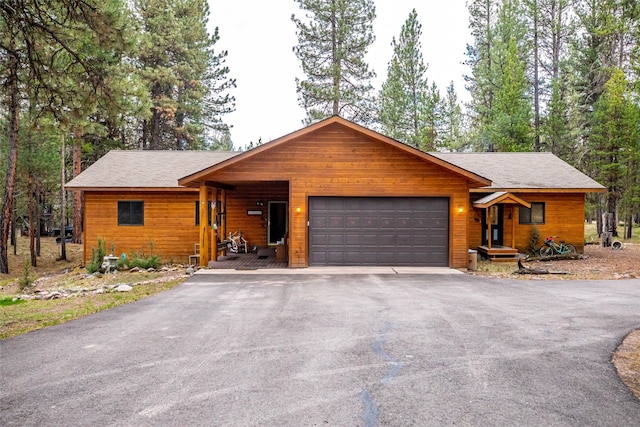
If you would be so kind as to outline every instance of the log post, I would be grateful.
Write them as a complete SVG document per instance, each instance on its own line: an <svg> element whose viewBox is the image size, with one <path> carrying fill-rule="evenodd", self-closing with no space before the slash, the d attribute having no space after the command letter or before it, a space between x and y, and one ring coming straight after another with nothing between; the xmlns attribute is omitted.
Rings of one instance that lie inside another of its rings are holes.
<svg viewBox="0 0 640 427"><path fill-rule="evenodd" d="M615 215L612 213L602 213L602 223L601 246L604 247L610 247L612 244L613 233L615 229Z"/></svg>
<svg viewBox="0 0 640 427"><path fill-rule="evenodd" d="M208 231L209 233L208 216L208 188L204 182L200 183L199 198L200 226L200 238L199 236L200 252L199 263L201 267L205 267L208 265L209 257L209 238Z"/></svg>

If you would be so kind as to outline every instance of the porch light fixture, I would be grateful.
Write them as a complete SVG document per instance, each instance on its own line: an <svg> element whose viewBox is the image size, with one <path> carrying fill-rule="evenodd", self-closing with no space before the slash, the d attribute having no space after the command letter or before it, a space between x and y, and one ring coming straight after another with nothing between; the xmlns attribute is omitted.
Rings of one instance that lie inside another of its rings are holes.
<svg viewBox="0 0 640 427"><path fill-rule="evenodd" d="M459 213L463 213L464 211L464 209L462 205L458 205L458 211Z"/></svg>
<svg viewBox="0 0 640 427"><path fill-rule="evenodd" d="M301 208L299 204L296 208L296 212L299 213L301 213Z"/></svg>

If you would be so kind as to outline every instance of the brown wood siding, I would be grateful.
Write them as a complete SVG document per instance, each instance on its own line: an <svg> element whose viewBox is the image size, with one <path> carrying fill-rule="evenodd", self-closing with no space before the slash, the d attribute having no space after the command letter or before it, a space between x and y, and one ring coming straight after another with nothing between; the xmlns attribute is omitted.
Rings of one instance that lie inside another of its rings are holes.
<svg viewBox="0 0 640 427"><path fill-rule="evenodd" d="M541 193L522 193L517 195L528 202L545 202L545 223L536 225L543 239L549 236L558 236L558 241L563 240L574 245L580 254L584 252L584 216L585 198L583 193L563 193L559 194ZM516 209L514 217L516 224L516 246L520 252L526 253L529 245L530 233L533 225L519 224L519 209ZM543 243L539 241L539 246Z"/></svg>
<svg viewBox="0 0 640 427"><path fill-rule="evenodd" d="M185 193L169 192L165 193L153 192L85 192L85 209L84 262L90 261L92 248L97 248L98 238L102 236L106 240L107 252L119 256L125 252L129 257L134 253L148 255L152 253L160 256L163 261L186 263L189 255L194 253L194 245L199 239L199 230L195 223L195 208L198 194L193 192ZM118 203L122 200L137 200L144 201L144 226L118 226Z"/></svg>
<svg viewBox="0 0 640 427"><path fill-rule="evenodd" d="M308 196L448 197L450 201L450 266L458 268L467 266L467 235L468 183L467 179L438 166L340 125L335 124L296 139L216 172L212 177L215 181L232 183L240 181L290 181L290 234L289 267L308 267L307 244ZM241 208L228 202L229 227L233 227L231 220L232 211ZM463 208L463 213L457 212L460 204ZM297 206L301 207L301 213L296 211Z"/></svg>
<svg viewBox="0 0 640 427"><path fill-rule="evenodd" d="M256 183L239 185L232 190L226 192L227 199L226 204L226 223L227 233L241 230L244 238L248 240L250 246L267 247L267 227L268 201L288 201L289 182L269 182L267 183ZM262 210L262 216L247 215L248 210ZM258 201L262 201L265 205L261 206L256 205Z"/></svg>
<svg viewBox="0 0 640 427"><path fill-rule="evenodd" d="M576 246L577 250L582 253L584 249L584 214L585 198L583 193L513 193L527 202L545 202L545 224L535 224L543 239L548 236L559 236L559 240L563 240ZM520 253L528 253L530 233L534 225L526 224L519 224L519 207L506 204L504 208L504 229L503 240L505 245L510 246L512 239L512 222L515 222L515 244ZM481 245L481 219L485 209L471 209L468 216L468 236L469 248L476 248ZM483 193L472 193L471 200L481 198ZM542 244L541 240L538 245Z"/></svg>

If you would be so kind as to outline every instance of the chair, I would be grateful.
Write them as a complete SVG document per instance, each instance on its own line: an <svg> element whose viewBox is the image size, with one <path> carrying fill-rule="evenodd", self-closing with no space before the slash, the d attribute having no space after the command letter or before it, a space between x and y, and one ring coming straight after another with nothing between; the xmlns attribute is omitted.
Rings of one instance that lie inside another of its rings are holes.
<svg viewBox="0 0 640 427"><path fill-rule="evenodd" d="M189 265L199 265L200 253L200 246L197 242L194 245L194 253L193 255L189 255ZM195 262L191 261L195 259Z"/></svg>

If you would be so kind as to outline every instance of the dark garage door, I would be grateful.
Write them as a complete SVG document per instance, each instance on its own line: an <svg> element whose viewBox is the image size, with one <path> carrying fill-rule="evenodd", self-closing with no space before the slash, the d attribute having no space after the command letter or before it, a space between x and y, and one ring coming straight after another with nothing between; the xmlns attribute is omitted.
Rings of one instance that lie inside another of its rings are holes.
<svg viewBox="0 0 640 427"><path fill-rule="evenodd" d="M349 265L448 266L449 258L449 234L448 230L449 206L449 198L369 198L347 197L310 197L309 202L309 265Z"/></svg>

